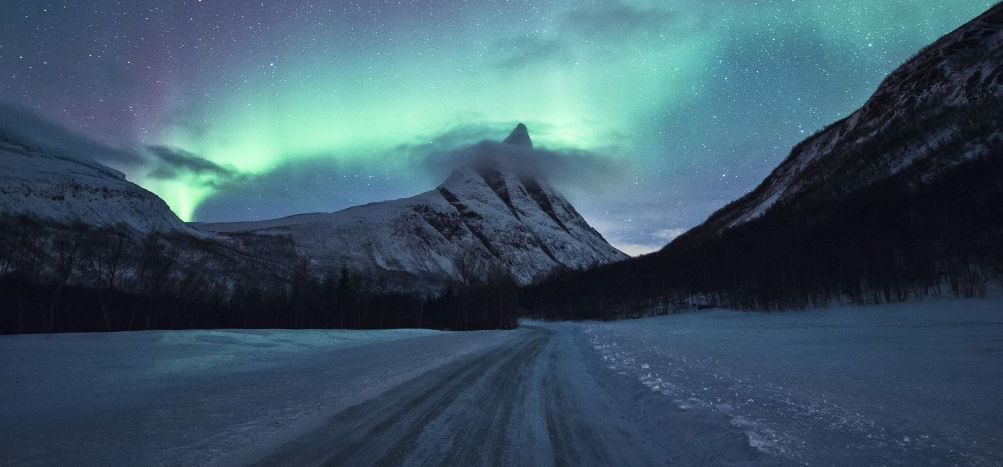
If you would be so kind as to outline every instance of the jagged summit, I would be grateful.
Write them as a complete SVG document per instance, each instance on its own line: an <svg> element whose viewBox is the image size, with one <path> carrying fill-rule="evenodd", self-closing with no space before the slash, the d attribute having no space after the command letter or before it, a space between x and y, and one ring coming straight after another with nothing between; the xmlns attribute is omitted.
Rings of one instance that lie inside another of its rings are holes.
<svg viewBox="0 0 1003 467"><path fill-rule="evenodd" d="M519 123L508 136L503 141L503 143L514 145L523 146L528 148L532 148L533 144L528 132L528 129L525 124Z"/></svg>

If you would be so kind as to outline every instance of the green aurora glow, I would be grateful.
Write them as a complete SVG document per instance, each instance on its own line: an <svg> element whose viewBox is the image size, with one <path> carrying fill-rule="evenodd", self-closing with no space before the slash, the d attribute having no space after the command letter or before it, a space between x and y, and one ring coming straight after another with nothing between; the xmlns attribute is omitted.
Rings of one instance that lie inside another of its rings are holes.
<svg viewBox="0 0 1003 467"><path fill-rule="evenodd" d="M885 75L925 45L986 10L992 2L984 0L707 0L394 2L346 1L327 7L305 0L256 4L208 0L167 5L143 0L121 7L122 15L98 15L74 2L53 11L48 27L82 39L71 44L30 43L49 64L57 55L87 56L100 48L100 64L114 62L128 75L127 90L86 80L46 90L47 81L25 73L4 84L2 95L116 145L162 145L186 151L223 168L203 173L178 171L173 177L158 176L155 164L125 168L131 178L161 196L184 220L235 220L293 214L309 203L293 197L257 211L249 205L220 205L206 211L207 202L236 189L253 192L253 184L281 183L268 177L287 166L314 167L323 161L382 177L387 183L358 197L373 200L425 190L432 182L406 148L427 143L459 127L480 128L467 134L467 139L504 137L497 130L526 121L538 146L593 151L627 168L601 192L582 190L572 199L613 243L635 251L663 244L666 232L695 225L714 209L754 186L800 139L860 106ZM312 204L331 210L347 206L349 199L325 199ZM40 15L38 2L23 1L17 14ZM15 42L3 56L19 53Z"/></svg>

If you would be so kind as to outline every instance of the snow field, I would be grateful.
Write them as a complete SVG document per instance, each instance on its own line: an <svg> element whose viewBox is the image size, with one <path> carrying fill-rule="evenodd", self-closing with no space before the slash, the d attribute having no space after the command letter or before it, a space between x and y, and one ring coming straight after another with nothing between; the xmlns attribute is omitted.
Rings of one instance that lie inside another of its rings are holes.
<svg viewBox="0 0 1003 467"><path fill-rule="evenodd" d="M916 303L767 314L717 310L609 323L588 323L583 329L598 356L611 371L637 380L652 391L670 398L679 408L707 410L725 415L746 433L750 445L766 453L807 464L830 463L836 458L851 464L909 464L934 462L940 464L997 465L1003 461L1003 374L1003 298L973 300L938 300Z"/></svg>
<svg viewBox="0 0 1003 467"><path fill-rule="evenodd" d="M497 345L508 337L502 332L449 333L425 330L350 331L340 330L218 330L210 331L169 331L0 336L0 436L1 465L48 464L155 465L208 464L240 457L243 452L270 448L343 408L465 354Z"/></svg>

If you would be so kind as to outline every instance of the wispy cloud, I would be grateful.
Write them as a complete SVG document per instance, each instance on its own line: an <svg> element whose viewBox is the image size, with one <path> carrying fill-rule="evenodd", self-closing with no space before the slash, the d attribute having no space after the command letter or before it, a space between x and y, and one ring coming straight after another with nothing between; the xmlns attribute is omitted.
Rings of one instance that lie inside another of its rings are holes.
<svg viewBox="0 0 1003 467"><path fill-rule="evenodd" d="M172 179L186 176L195 178L206 185L216 187L225 184L241 181L245 178L240 172L232 168L222 166L206 158L178 148L163 146L147 146L147 151L152 157L153 167L146 176L161 179Z"/></svg>
<svg viewBox="0 0 1003 467"><path fill-rule="evenodd" d="M103 144L47 119L30 110L15 104L0 102L0 136L13 142L48 152L56 156L92 163L112 164L120 168L129 168L143 163L142 155L127 149L116 148Z"/></svg>
<svg viewBox="0 0 1003 467"><path fill-rule="evenodd" d="M566 16L566 23L582 35L597 38L622 38L639 34L648 34L661 32L671 25L676 20L676 14L669 10L658 8L640 8L625 4L616 4L597 8L575 10Z"/></svg>
<svg viewBox="0 0 1003 467"><path fill-rule="evenodd" d="M655 252L665 245L653 244L614 243L611 245L630 256L638 256Z"/></svg>
<svg viewBox="0 0 1003 467"><path fill-rule="evenodd" d="M500 51L502 58L495 64L500 68L507 70L517 70L538 65L564 65L572 62L572 55L564 43L558 39L545 37L537 35L528 35L519 37L505 39L498 41L494 44L494 49Z"/></svg>

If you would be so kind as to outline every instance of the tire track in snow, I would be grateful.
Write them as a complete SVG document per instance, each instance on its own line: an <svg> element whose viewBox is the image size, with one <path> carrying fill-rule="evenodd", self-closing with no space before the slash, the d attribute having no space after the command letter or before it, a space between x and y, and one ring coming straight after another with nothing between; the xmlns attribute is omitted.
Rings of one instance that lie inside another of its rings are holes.
<svg viewBox="0 0 1003 467"><path fill-rule="evenodd" d="M504 344L428 372L338 414L316 430L283 445L257 464L266 465L645 465L664 464L669 457L667 450L679 450L676 444L670 448L651 437L652 433L632 422L623 413L632 411L624 395L605 392L597 385L572 334L580 332L580 327L544 326L525 326ZM675 458L688 459L690 455L682 451L672 453Z"/></svg>

